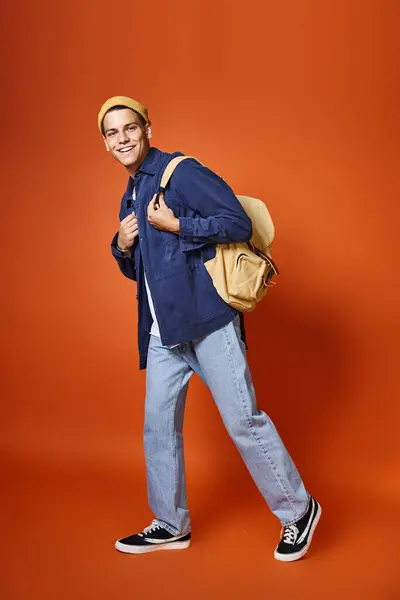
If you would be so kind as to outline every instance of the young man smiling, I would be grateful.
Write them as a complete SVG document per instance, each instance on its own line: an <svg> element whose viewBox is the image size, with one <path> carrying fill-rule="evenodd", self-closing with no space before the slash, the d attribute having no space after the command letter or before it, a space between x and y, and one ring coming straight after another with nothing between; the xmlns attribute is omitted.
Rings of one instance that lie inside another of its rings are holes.
<svg viewBox="0 0 400 600"><path fill-rule="evenodd" d="M228 432L239 451L258 488L271 510L282 524L281 538L273 556L280 561L295 561L307 552L321 513L320 505L307 492L296 468L270 418L256 407L255 393L246 359L246 351L239 313L219 298L203 262L212 257L216 243L248 242L252 234L251 223L231 189L220 177L193 159L184 160L175 171L163 197L156 204L156 196L163 172L169 161L180 153L169 154L150 147L152 132L147 110L142 104L128 97L119 96L108 99L98 114L98 124L108 151L126 170L129 176L119 213L120 227L111 244L113 254L123 274L137 283L140 368L147 368L144 437L149 503L156 519L139 533L117 540L116 547L119 551L135 554L157 550L186 548L190 545L191 532L186 497L182 428L187 389L191 375L196 372L210 389Z"/></svg>

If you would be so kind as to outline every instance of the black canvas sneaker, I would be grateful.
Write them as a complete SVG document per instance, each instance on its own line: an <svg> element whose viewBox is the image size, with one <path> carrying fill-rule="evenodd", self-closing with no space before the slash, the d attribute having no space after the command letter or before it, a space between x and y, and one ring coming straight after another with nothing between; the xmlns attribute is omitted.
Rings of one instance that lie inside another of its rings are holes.
<svg viewBox="0 0 400 600"><path fill-rule="evenodd" d="M190 532L184 535L175 536L170 533L155 520L140 533L132 535L128 537L120 539L115 543L115 548L122 552L136 554L145 553L160 550L181 549L188 548L190 544Z"/></svg>
<svg viewBox="0 0 400 600"><path fill-rule="evenodd" d="M275 551L274 556L277 560L287 562L298 560L304 556L308 550L312 540L313 534L320 518L321 514L321 508L318 502L311 497L309 508L306 514L300 520L293 524L282 528L281 540Z"/></svg>

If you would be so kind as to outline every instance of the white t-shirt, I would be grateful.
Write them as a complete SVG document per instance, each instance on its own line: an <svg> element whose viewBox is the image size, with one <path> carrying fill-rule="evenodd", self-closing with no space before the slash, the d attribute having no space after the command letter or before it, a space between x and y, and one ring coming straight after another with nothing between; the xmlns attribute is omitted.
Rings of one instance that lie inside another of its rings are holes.
<svg viewBox="0 0 400 600"><path fill-rule="evenodd" d="M149 288L147 278L145 273L144 276L145 280L145 284L151 315L153 319L152 328L151 326L150 334L160 338L160 332L158 322L155 313L153 301L150 290Z"/></svg>
<svg viewBox="0 0 400 600"><path fill-rule="evenodd" d="M151 326L150 334L160 338L160 332L158 323L155 312L153 301L150 290L148 284L148 283L145 271L144 273L145 285L147 294L150 311L153 319L152 328ZM135 188L133 189L132 198L134 202L136 198ZM134 211L131 212L134 213Z"/></svg>

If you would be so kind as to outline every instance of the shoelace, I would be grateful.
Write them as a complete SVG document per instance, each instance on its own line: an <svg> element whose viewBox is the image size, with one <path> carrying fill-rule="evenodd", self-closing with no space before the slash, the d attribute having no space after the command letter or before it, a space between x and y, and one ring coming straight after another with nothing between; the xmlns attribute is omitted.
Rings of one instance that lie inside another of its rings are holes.
<svg viewBox="0 0 400 600"><path fill-rule="evenodd" d="M296 541L297 537L299 533L299 529L294 525L289 525L291 526L286 526L283 531L283 541L288 544L294 545Z"/></svg>
<svg viewBox="0 0 400 600"><path fill-rule="evenodd" d="M154 519L151 524L148 526L139 534L138 535L142 537L159 529L161 529L161 527Z"/></svg>

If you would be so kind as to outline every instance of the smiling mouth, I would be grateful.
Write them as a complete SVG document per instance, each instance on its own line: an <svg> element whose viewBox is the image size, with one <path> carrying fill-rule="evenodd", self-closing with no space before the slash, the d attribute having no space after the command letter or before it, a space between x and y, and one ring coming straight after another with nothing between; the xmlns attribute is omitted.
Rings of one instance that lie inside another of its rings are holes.
<svg viewBox="0 0 400 600"><path fill-rule="evenodd" d="M135 146L130 146L123 148L119 150L118 151L118 152L123 153L128 153L135 148L133 147Z"/></svg>

